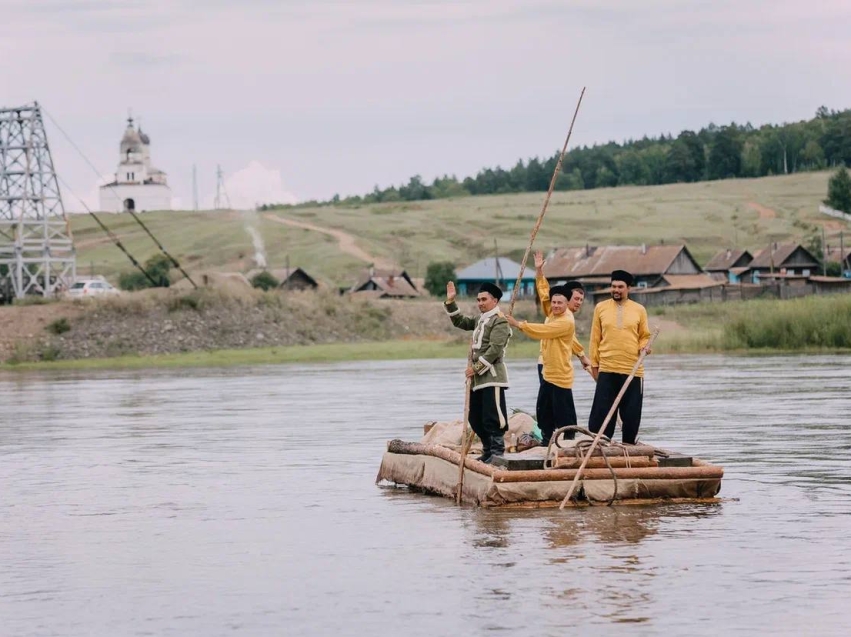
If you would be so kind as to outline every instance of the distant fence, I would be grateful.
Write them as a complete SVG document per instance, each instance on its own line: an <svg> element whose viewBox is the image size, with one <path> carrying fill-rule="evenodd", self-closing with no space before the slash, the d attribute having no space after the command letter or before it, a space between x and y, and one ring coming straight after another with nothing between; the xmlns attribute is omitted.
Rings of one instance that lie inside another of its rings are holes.
<svg viewBox="0 0 851 637"><path fill-rule="evenodd" d="M634 288L630 290L629 298L647 307L651 307L706 302L718 302L748 300L758 298L794 299L816 294L846 293L851 292L851 280L823 283L810 281L792 284L783 282L774 282L763 285L749 284L727 284L697 289L660 288L640 289ZM593 293L594 305L610 297L610 290L600 290Z"/></svg>
<svg viewBox="0 0 851 637"><path fill-rule="evenodd" d="M849 214L836 210L824 205L819 205L819 212L835 218L841 219L848 222L851 222L851 214Z"/></svg>

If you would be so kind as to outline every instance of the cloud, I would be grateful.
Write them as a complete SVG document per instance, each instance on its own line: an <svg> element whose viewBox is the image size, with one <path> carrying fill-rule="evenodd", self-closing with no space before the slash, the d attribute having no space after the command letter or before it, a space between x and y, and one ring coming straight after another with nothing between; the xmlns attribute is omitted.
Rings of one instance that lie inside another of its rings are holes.
<svg viewBox="0 0 851 637"><path fill-rule="evenodd" d="M86 193L81 195L75 192L71 191L66 187L61 190L62 198L66 213L88 213L87 209L96 212L100 210L99 190L100 186L112 182L115 178L115 174L102 174L100 178L92 184Z"/></svg>
<svg viewBox="0 0 851 637"><path fill-rule="evenodd" d="M276 168L267 168L257 160L251 160L248 165L227 176L224 181L225 188L230 207L235 209L252 210L260 203L297 203L296 195L285 189L280 170ZM215 194L213 193L204 200L203 207L211 209L214 205Z"/></svg>

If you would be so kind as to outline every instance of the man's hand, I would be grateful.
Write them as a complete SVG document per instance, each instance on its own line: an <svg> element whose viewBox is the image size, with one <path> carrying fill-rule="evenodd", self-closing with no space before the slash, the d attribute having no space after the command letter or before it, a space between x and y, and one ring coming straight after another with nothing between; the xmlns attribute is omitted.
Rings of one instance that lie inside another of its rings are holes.
<svg viewBox="0 0 851 637"><path fill-rule="evenodd" d="M536 251L534 254L534 262L536 270L540 273L542 269L544 263L544 259L542 251Z"/></svg>
<svg viewBox="0 0 851 637"><path fill-rule="evenodd" d="M472 366L468 366L465 371L465 374L466 378L471 379L474 375L474 371Z"/></svg>
<svg viewBox="0 0 851 637"><path fill-rule="evenodd" d="M645 353L645 355L650 355L652 352L652 348L648 346L644 348L640 351Z"/></svg>
<svg viewBox="0 0 851 637"><path fill-rule="evenodd" d="M446 301L451 302L455 300L457 294L454 282L449 280L446 285Z"/></svg>
<svg viewBox="0 0 851 637"><path fill-rule="evenodd" d="M590 369L591 375L595 381L598 381L599 367L591 366Z"/></svg>
<svg viewBox="0 0 851 637"><path fill-rule="evenodd" d="M583 369L587 371L591 366L591 362L590 358L586 355L583 355L580 359Z"/></svg>
<svg viewBox="0 0 851 637"><path fill-rule="evenodd" d="M509 315L505 315L505 317L511 327L517 328L520 326L521 322L514 318L513 316Z"/></svg>

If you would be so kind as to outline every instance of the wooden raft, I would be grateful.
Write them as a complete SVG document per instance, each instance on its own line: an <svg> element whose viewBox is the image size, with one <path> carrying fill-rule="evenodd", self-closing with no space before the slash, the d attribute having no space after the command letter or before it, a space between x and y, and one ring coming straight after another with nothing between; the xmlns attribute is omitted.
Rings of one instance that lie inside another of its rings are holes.
<svg viewBox="0 0 851 637"><path fill-rule="evenodd" d="M658 460L646 453L633 453L630 447L630 458L626 458L602 451L599 457L592 457L581 478L583 487L580 499L608 501L612 496L622 500L676 499L680 501L704 501L715 496L720 489L723 468L695 459L692 466L658 466ZM578 465L574 457L560 458L558 468L534 470L504 470L467 456L464 460L465 471L464 500L484 506L517 506L525 501L538 505L550 506L550 502L566 492L568 484L576 477ZM461 457L458 452L443 446L394 440L389 442L376 483L385 480L444 495L451 496L457 483L457 470ZM401 460L405 456L419 456L422 464ZM456 479L445 471L446 467L455 467ZM606 466L602 454L606 454L611 469ZM428 457L444 461L435 465Z"/></svg>

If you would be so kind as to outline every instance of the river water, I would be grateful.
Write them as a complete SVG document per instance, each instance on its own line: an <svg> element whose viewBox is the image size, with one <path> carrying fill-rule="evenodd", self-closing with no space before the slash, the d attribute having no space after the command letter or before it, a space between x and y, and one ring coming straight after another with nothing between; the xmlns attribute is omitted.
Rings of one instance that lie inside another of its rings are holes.
<svg viewBox="0 0 851 637"><path fill-rule="evenodd" d="M419 439L425 421L459 418L463 407L463 361L384 362L169 371L26 373L0 374L0 634L13 636L234 635L563 635L567 634L694 635L846 635L851 633L851 356L814 356L755 358L654 356L648 360L643 440L720 463L726 471L719 504L534 511L497 511L455 507L451 501L373 484L387 439ZM537 381L533 361L513 362L509 406L532 409ZM588 413L593 386L588 376L578 373L575 392L580 419Z"/></svg>

